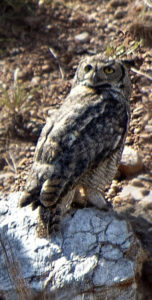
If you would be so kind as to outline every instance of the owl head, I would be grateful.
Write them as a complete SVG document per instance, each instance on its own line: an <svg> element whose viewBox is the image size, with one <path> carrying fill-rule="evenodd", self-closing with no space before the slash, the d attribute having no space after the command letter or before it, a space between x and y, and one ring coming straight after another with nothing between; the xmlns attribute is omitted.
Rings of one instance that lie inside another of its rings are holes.
<svg viewBox="0 0 152 300"><path fill-rule="evenodd" d="M130 79L127 68L123 62L118 60L112 59L105 59L100 55L94 55L96 56L87 57L81 60L76 72L73 82L73 87L77 86L75 85L80 85L87 86L91 88L99 91L105 89L113 88L113 89L121 91L127 99L130 98L131 92L131 84Z"/></svg>

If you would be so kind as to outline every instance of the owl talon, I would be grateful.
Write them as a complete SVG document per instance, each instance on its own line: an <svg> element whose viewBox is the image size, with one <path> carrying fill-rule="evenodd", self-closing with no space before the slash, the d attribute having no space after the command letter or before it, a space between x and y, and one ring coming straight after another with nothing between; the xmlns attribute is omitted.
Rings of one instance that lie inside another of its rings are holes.
<svg viewBox="0 0 152 300"><path fill-rule="evenodd" d="M32 201L32 195L29 193L25 191L25 193L24 191L20 199L20 207L24 207L32 203L33 199Z"/></svg>
<svg viewBox="0 0 152 300"><path fill-rule="evenodd" d="M87 188L86 193L87 202L90 203L98 208L103 210L107 210L108 208L107 202L105 201L104 196L101 194L102 193L98 191L93 189L88 189Z"/></svg>

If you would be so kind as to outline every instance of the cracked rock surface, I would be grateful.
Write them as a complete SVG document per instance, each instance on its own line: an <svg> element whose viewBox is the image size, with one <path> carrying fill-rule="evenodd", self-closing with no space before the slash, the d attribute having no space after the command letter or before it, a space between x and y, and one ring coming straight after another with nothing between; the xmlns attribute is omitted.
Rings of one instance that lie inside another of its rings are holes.
<svg viewBox="0 0 152 300"><path fill-rule="evenodd" d="M44 294L47 295L47 299L57 299L76 300L85 299L90 300L95 299L105 299L130 300L137 299L138 293L138 283L136 278L140 277L140 273L142 266L142 249L129 224L124 220L119 218L111 211L105 212L92 208L86 208L73 211L63 219L61 233L45 238L38 238L36 231L38 220L38 210L32 211L30 207L26 207L21 209L18 206L19 199L21 192L11 194L6 198L0 200L0 215L1 219L0 230L0 262L1 266L0 273L0 296L4 299L18 300L19 299L44 299Z"/></svg>

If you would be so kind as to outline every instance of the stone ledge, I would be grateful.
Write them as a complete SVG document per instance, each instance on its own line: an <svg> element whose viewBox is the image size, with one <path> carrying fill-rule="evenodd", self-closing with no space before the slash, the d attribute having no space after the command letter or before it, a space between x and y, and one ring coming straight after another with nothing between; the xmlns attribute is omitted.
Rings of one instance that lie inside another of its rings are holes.
<svg viewBox="0 0 152 300"><path fill-rule="evenodd" d="M0 251L0 261L1 265L0 278L0 294L4 299L19 300L21 291L29 299L43 292L47 293L47 299L66 300L77 300L84 299L88 300L97 299L103 299L132 300L137 299L138 291L138 283L135 279L139 277L143 261L142 257L143 253L142 249L129 224L124 220L120 219L111 211L106 212L98 210L94 208L86 208L77 210L71 215L66 215L62 222L62 233L46 238L37 238L36 230L38 219L38 210L32 211L30 206L22 209L18 207L18 202L20 197L20 193L13 193L6 199L0 200L0 215L1 219L0 230L1 245L3 246L3 251Z"/></svg>

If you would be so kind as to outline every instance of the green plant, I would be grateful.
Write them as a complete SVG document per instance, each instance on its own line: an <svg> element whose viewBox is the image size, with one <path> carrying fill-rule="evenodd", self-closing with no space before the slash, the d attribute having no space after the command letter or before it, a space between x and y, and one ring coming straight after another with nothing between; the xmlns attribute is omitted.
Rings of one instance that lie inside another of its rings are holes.
<svg viewBox="0 0 152 300"><path fill-rule="evenodd" d="M134 40L130 43L129 47L128 47L123 44L120 45L116 47L115 45L108 45L106 49L106 54L109 58L109 56L116 57L122 57L124 55L134 54L141 46L142 48L143 42L143 40L141 39L138 41L134 41Z"/></svg>
<svg viewBox="0 0 152 300"><path fill-rule="evenodd" d="M36 112L31 115L33 109L39 96L39 87L33 88L28 87L27 84L19 82L18 77L19 73L19 69L17 68L14 73L14 81L12 85L8 88L2 83L0 83L0 103L3 108L4 113L2 117L3 121L2 123L6 125L3 128L3 136L8 137L13 137L30 138L36 142L42 128L42 119L37 116Z"/></svg>
<svg viewBox="0 0 152 300"><path fill-rule="evenodd" d="M113 56L115 54L115 50L114 46L110 44L110 46L109 44L106 48L106 54L109 58L109 56Z"/></svg>
<svg viewBox="0 0 152 300"><path fill-rule="evenodd" d="M28 90L27 92L27 88L26 84L23 84L19 83L18 77L19 75L19 68L17 68L14 73L14 82L8 91L5 85L1 83L0 86L0 92L1 96L0 99L0 103L5 106L5 107L9 112L9 114L14 115L21 113L22 113L23 109L30 106L29 100L28 102L27 99L34 93L35 89L33 89L29 92Z"/></svg>

